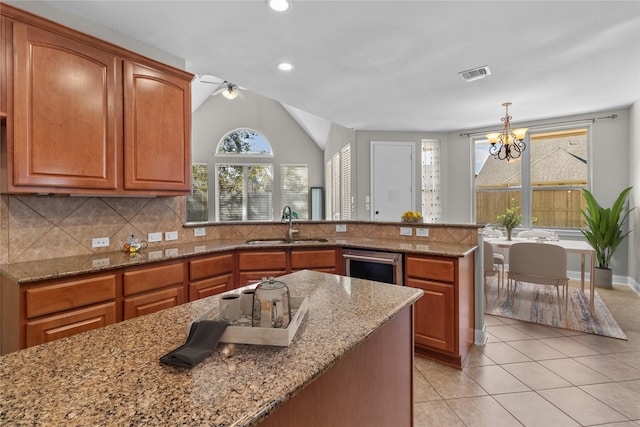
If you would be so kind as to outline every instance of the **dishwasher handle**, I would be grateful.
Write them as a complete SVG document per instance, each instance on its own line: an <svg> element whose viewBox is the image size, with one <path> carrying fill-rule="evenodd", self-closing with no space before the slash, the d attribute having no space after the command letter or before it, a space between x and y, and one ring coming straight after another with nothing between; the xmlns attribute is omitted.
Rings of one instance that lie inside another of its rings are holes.
<svg viewBox="0 0 640 427"><path fill-rule="evenodd" d="M345 259L361 261L368 262L372 262L393 265L397 263L397 260L393 259L376 257L372 256L364 256L347 254L343 254L343 258Z"/></svg>

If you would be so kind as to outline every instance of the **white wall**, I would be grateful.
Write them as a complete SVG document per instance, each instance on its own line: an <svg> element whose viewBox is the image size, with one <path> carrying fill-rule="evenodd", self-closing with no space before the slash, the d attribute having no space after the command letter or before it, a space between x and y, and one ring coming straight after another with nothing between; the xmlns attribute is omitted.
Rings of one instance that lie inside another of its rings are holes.
<svg viewBox="0 0 640 427"><path fill-rule="evenodd" d="M239 128L250 128L263 134L271 145L275 158L262 158L252 159L254 163L273 163L275 176L273 192L274 219L279 219L280 193L280 165L285 164L307 164L309 168L309 187L324 187L324 179L323 152L318 146L278 102L249 91L243 91L245 99L228 100L220 95L211 97L206 101L192 114L192 162L197 163L207 163L209 179L209 220L214 221L214 206L215 198L214 185L215 163L220 161L214 157L216 147L221 138L230 131Z"/></svg>
<svg viewBox="0 0 640 427"><path fill-rule="evenodd" d="M357 131L355 157L352 149L353 162L356 166L356 172L351 174L355 179L356 210L354 219L365 220L371 220L371 212L365 210L365 197L371 195L370 141L401 142L413 142L415 146L414 166L416 173L416 181L414 188L421 189L421 144L423 139L435 139L441 141L441 159L445 159L448 154L448 150L445 134L425 132L401 132L379 131ZM443 203L443 211L445 211L449 196L447 189L447 164L443 161L441 165ZM420 191L414 191L415 201L415 206L421 206L421 198ZM395 165L390 164L388 168L394 168Z"/></svg>
<svg viewBox="0 0 640 427"><path fill-rule="evenodd" d="M631 213L630 221L631 233L628 238L629 246L629 254L628 258L629 268L629 276L632 286L640 293L640 251L640 99L633 104L630 110L630 137L629 160L630 184L634 187L630 195L630 204L637 208Z"/></svg>

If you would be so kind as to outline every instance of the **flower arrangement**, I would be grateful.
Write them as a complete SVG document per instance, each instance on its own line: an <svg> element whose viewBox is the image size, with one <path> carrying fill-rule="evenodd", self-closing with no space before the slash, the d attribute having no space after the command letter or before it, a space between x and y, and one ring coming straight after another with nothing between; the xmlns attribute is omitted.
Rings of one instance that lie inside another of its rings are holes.
<svg viewBox="0 0 640 427"><path fill-rule="evenodd" d="M401 221L404 222L413 222L415 223L422 222L423 218L422 219L422 214L419 212L409 211L405 211L401 217Z"/></svg>
<svg viewBox="0 0 640 427"><path fill-rule="evenodd" d="M507 209L506 213L501 215L497 215L497 224L503 227L507 230L507 236L508 240L511 240L512 229L521 224L522 218L520 214L520 206L517 205L515 199L511 199L511 207Z"/></svg>

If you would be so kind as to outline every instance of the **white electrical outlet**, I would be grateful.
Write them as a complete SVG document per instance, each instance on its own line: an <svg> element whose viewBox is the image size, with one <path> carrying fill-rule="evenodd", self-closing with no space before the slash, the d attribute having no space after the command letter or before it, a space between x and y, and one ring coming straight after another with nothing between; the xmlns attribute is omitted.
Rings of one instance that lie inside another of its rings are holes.
<svg viewBox="0 0 640 427"><path fill-rule="evenodd" d="M193 233L194 233L194 237L201 237L206 235L206 229L202 227L197 227L199 228L194 228Z"/></svg>
<svg viewBox="0 0 640 427"><path fill-rule="evenodd" d="M154 242L158 242L162 241L162 232L154 232L152 233L148 233L148 237L147 242L150 243Z"/></svg>
<svg viewBox="0 0 640 427"><path fill-rule="evenodd" d="M109 237L104 237L102 238L93 238L92 241L92 248L107 247L109 246Z"/></svg>
<svg viewBox="0 0 640 427"><path fill-rule="evenodd" d="M406 227L401 227L400 230L400 235L405 236L412 236L412 228Z"/></svg>
<svg viewBox="0 0 640 427"><path fill-rule="evenodd" d="M425 228L417 228L416 231L416 236L423 237L428 237L429 235L429 229Z"/></svg>
<svg viewBox="0 0 640 427"><path fill-rule="evenodd" d="M109 266L110 262L110 259L108 258L102 258L100 259L94 259L92 262L92 267L95 268L100 267L104 267Z"/></svg>
<svg viewBox="0 0 640 427"><path fill-rule="evenodd" d="M177 240L178 238L178 232L176 231L173 231L169 232L165 232L165 240L168 241Z"/></svg>
<svg viewBox="0 0 640 427"><path fill-rule="evenodd" d="M345 224L336 224L336 232L346 232L347 230L347 225Z"/></svg>

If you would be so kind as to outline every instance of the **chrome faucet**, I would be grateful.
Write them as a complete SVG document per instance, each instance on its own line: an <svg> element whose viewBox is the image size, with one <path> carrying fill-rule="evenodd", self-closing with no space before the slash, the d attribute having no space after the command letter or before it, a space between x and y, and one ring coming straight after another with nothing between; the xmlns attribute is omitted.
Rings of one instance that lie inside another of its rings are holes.
<svg viewBox="0 0 640 427"><path fill-rule="evenodd" d="M300 229L293 229L293 212L290 206L285 206L283 209L282 213L281 222L284 223L288 220L288 238L289 240L293 240L293 235L298 233Z"/></svg>

